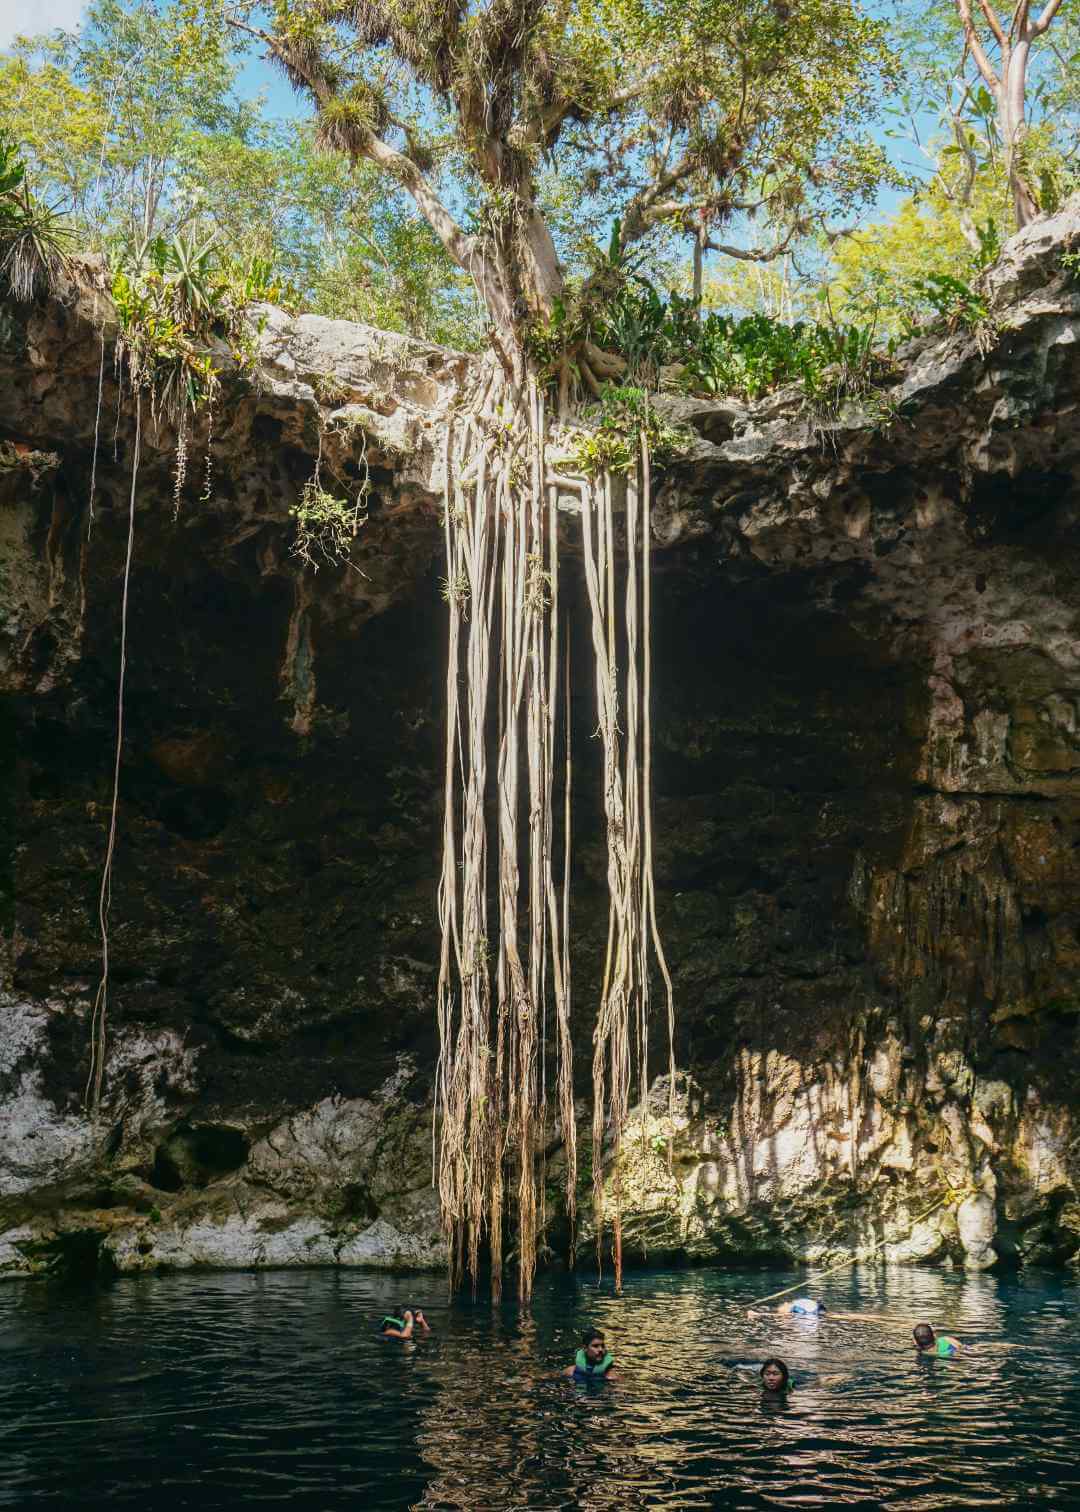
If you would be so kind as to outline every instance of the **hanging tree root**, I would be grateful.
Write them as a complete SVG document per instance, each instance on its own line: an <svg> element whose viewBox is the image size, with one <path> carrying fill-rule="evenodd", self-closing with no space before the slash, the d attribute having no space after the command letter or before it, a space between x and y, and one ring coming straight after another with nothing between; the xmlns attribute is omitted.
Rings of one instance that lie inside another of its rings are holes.
<svg viewBox="0 0 1080 1512"><path fill-rule="evenodd" d="M649 470L647 450L627 490L625 585L618 585L613 478L563 479L547 465L545 400L531 377L514 383L493 359L483 366L474 391L448 427L445 449L444 525L448 643L443 852L438 907L442 938L437 1011L440 1037L434 1158L452 1285L468 1275L475 1290L484 1239L490 1253L493 1299L501 1295L508 1178L513 1192L519 1299L527 1303L533 1283L543 1203L539 1172L547 1116L546 1019L548 996L554 1005L557 1116L565 1153L566 1207L572 1234L576 1211L577 1162L572 1055L569 929L570 822L569 657L565 665L562 716L566 729L561 897L555 886L554 771L560 688L558 492L570 486L579 496L599 731L604 749L603 797L608 840L609 946L594 1035L593 1194L599 1248L603 1231L603 1142L609 1124L614 1141L614 1242L616 1285L621 1285L620 1140L629 1107L633 1039L636 1035L642 1095L646 1091L650 943L670 994L670 980L656 928L652 872L649 712ZM490 827L486 804L493 784L497 819ZM489 920L490 882L497 902Z"/></svg>
<svg viewBox="0 0 1080 1512"><path fill-rule="evenodd" d="M123 745L124 697L127 657L127 631L130 576L133 556L136 489L141 448L142 394L136 390L136 425L129 499L128 527L122 589L116 740L109 827L99 892L98 913L102 952L102 971L91 1015L90 1063L84 1099L95 1118L100 1108L105 1064L109 974L109 939L108 920L111 903L111 882L117 830L120 772Z"/></svg>

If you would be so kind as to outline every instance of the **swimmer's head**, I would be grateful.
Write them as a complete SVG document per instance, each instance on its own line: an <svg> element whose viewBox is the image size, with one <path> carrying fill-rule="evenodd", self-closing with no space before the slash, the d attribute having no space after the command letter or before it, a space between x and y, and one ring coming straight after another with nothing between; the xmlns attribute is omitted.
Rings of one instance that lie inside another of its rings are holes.
<svg viewBox="0 0 1080 1512"><path fill-rule="evenodd" d="M769 1358L763 1365L760 1372L763 1388L769 1393L779 1393L787 1390L789 1386L789 1373L788 1368L784 1362L777 1358Z"/></svg>
<svg viewBox="0 0 1080 1512"><path fill-rule="evenodd" d="M583 1352L589 1364L599 1364L603 1359L606 1353L605 1339L603 1333L593 1327L585 1331L582 1337Z"/></svg>
<svg viewBox="0 0 1080 1512"><path fill-rule="evenodd" d="M931 1348L935 1341L935 1334L933 1329L928 1323L919 1323L913 1329L913 1337L918 1349L923 1350Z"/></svg>

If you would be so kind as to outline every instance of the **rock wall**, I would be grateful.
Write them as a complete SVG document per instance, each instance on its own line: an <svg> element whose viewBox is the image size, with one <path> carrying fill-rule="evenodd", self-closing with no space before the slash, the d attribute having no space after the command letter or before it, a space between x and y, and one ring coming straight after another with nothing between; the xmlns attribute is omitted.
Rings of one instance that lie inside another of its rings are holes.
<svg viewBox="0 0 1080 1512"><path fill-rule="evenodd" d="M439 587L439 435L468 359L359 327L265 311L258 372L228 382L210 434L193 437L188 487L174 500L171 433L147 424L137 473L121 807L110 914L111 992L105 1115L93 1125L82 1110L91 1008L99 970L98 899L114 753L120 597L134 454L133 401L119 389L91 265L64 300L0 310L0 740L10 758L0 812L8 842L0 862L0 1274L74 1265L438 1264L440 1251L430 1174L443 623ZM1080 291L1060 259L1080 238L1080 206L1015 237L991 278L994 326L913 344L888 391L825 421L789 392L756 407L667 399L698 436L690 455L660 483L656 529L655 711L658 903L679 1004L675 1117L661 1078L625 1131L623 1182L631 1254L733 1260L869 1255L965 1264L1075 1262L1080 1254L1078 1059L1080 932ZM594 710L587 674L572 689L579 858L573 886L579 1065L587 1077L590 1014L606 931ZM290 513L319 451L344 484L371 470L370 516L349 570L301 570Z"/></svg>

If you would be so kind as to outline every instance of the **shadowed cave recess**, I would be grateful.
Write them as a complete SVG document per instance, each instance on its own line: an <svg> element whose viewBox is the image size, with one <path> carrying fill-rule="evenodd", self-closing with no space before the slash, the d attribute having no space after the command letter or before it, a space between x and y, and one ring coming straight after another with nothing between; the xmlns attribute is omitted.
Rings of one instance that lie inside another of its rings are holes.
<svg viewBox="0 0 1080 1512"><path fill-rule="evenodd" d="M0 737L5 758L0 1071L0 1270L332 1264L440 1266L437 1200L430 1185L445 644L437 466L439 425L467 359L366 328L273 312L262 335L261 380L228 387L212 437L210 498L193 486L174 515L169 434L150 434L139 462L120 803L110 919L111 1003L104 1117L94 1126L83 1112L91 1007L100 967L96 904L109 816L133 419L106 364L93 522L87 518L100 344L91 308L76 294L33 307L4 307L0 347ZM1077 208L1016 238L994 277L1003 330L990 353L958 334L901 353L910 418L887 427L852 410L825 433L789 394L757 406L669 399L698 440L657 487L654 608L654 792L658 913L676 993L678 1086L673 1124L664 1079L633 1112L622 1172L627 1258L745 1263L868 1256L969 1266L1075 1263L1080 1250L1078 1067L1080 931L1079 293L1054 271L1080 224ZM579 657L572 684L575 856L571 919L580 1113L587 1120L591 1031L608 923L592 664ZM312 468L324 417L313 376L330 370L362 417L373 495L351 568L309 572L292 554L291 506ZM566 597L571 644L586 649L586 610L568 528ZM551 1260L562 1256L557 1142L548 1165ZM654 1076L667 1066L661 1011L651 1051Z"/></svg>

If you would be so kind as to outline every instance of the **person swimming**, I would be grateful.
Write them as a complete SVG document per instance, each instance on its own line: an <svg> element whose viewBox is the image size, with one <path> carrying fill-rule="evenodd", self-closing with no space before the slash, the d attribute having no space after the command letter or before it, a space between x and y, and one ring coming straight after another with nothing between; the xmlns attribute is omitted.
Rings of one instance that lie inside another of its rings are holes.
<svg viewBox="0 0 1080 1512"><path fill-rule="evenodd" d="M380 1330L382 1337L408 1339L413 1337L415 1331L425 1335L431 1332L421 1308L400 1307L397 1313L384 1316Z"/></svg>
<svg viewBox="0 0 1080 1512"><path fill-rule="evenodd" d="M789 1370L785 1362L775 1357L771 1357L764 1362L759 1372L764 1392L771 1396L778 1396L793 1390L790 1380Z"/></svg>
<svg viewBox="0 0 1080 1512"><path fill-rule="evenodd" d="M962 1350L959 1341L947 1335L938 1335L929 1323L919 1323L913 1328L912 1333L919 1354L929 1354L938 1358L950 1358L955 1356Z"/></svg>
<svg viewBox="0 0 1080 1512"><path fill-rule="evenodd" d="M614 1376L614 1357L607 1351L603 1333L593 1327L583 1333L582 1346L577 1352L574 1365L563 1371L563 1375L576 1381L603 1381Z"/></svg>
<svg viewBox="0 0 1080 1512"><path fill-rule="evenodd" d="M827 1310L824 1303L811 1298L799 1297L789 1302L782 1303L775 1311L781 1315L788 1316L824 1316ZM757 1317L766 1315L766 1310L756 1310L750 1307L747 1315Z"/></svg>

